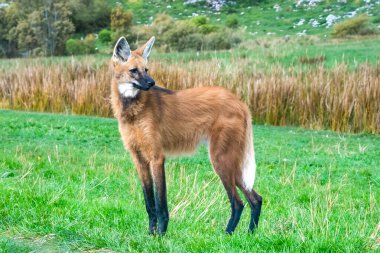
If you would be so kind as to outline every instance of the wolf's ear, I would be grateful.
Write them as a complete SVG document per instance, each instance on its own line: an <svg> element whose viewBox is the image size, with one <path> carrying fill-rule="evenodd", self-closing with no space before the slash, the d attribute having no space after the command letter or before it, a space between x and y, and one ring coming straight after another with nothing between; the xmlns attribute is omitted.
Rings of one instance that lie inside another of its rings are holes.
<svg viewBox="0 0 380 253"><path fill-rule="evenodd" d="M114 48L113 55L113 61L119 63L124 63L128 60L131 55L131 51L128 43L125 37L120 37L116 44Z"/></svg>
<svg viewBox="0 0 380 253"><path fill-rule="evenodd" d="M150 39L145 45L143 53L143 57L146 61L147 60L150 54L152 48L155 41L155 37L154 36L150 38Z"/></svg>
<svg viewBox="0 0 380 253"><path fill-rule="evenodd" d="M149 39L149 40L146 44L136 50L136 54L137 53L140 55L147 61L150 54L152 48L155 41L155 37L154 36Z"/></svg>

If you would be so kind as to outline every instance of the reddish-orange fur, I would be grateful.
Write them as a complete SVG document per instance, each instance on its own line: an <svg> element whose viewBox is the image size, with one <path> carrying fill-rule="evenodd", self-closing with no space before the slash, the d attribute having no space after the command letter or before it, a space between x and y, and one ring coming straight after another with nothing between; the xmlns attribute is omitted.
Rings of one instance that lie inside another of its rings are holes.
<svg viewBox="0 0 380 253"><path fill-rule="evenodd" d="M220 87L202 87L172 92L169 92L154 88L147 91L140 91L137 97L127 105L123 104L123 99L118 90L118 86L121 81L128 81L132 78L129 74L130 70L136 68L142 72L146 69L147 63L142 56L145 46L131 53L129 60L121 64L114 62L114 77L112 81L111 93L112 107L119 124L119 129L125 148L130 151L142 182L146 199L152 194L149 189L154 182L164 180L164 173L163 166L164 160L167 155L193 152L201 140L208 140L211 160L214 169L221 179L230 198L233 211L240 212L238 216L230 219L231 227L229 233L233 231L240 217L243 205L235 186L243 189L242 172L242 166L246 144L246 133L251 130L251 126L246 123L250 121L250 114L247 106L228 90ZM165 182L159 182L160 187L155 191L165 188ZM253 202L261 202L261 198L250 197ZM148 213L152 212L152 206L147 205ZM245 190L245 195L254 194L249 190ZM164 190L166 202L166 190Z"/></svg>

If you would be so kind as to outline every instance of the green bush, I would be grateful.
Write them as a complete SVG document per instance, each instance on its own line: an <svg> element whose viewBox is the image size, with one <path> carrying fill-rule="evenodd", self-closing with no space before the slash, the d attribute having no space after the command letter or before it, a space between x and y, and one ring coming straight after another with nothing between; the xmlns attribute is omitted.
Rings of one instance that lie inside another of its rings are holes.
<svg viewBox="0 0 380 253"><path fill-rule="evenodd" d="M88 54L92 54L96 52L95 45L96 37L92 34L90 34L85 37L85 39L81 40L71 38L69 39L65 42L66 53L70 55Z"/></svg>
<svg viewBox="0 0 380 253"><path fill-rule="evenodd" d="M82 40L83 46L83 53L86 54L92 54L96 52L95 41L96 43L96 38L93 34L89 34L84 38L86 39Z"/></svg>
<svg viewBox="0 0 380 253"><path fill-rule="evenodd" d="M164 14L158 14L155 18L150 26L142 25L132 27L131 32L127 36L128 42L132 42L133 38L136 42L136 46L140 46L142 42L145 42L153 36L159 38L155 43L155 49L164 45L166 49L165 33L166 33L175 26L175 22L173 18L167 14L163 13Z"/></svg>
<svg viewBox="0 0 380 253"><path fill-rule="evenodd" d="M197 16L192 18L191 18L190 22L196 26L198 27L204 25L208 23L208 18L204 16Z"/></svg>
<svg viewBox="0 0 380 253"><path fill-rule="evenodd" d="M204 34L208 34L212 32L217 32L219 30L219 26L217 25L211 24L209 23L198 27L199 31Z"/></svg>
<svg viewBox="0 0 380 253"><path fill-rule="evenodd" d="M154 20L151 27L155 34L160 35L166 32L171 29L175 26L175 22L173 18L170 16L164 13L160 14L158 14Z"/></svg>
<svg viewBox="0 0 380 253"><path fill-rule="evenodd" d="M99 37L98 37L101 42L105 44L111 42L112 39L111 38L112 32L110 30L106 29L102 29L99 33Z"/></svg>
<svg viewBox="0 0 380 253"><path fill-rule="evenodd" d="M213 50L230 49L232 46L232 44L229 38L229 36L227 36L225 32L221 31L222 32L217 32L211 33L206 36L206 39L207 49Z"/></svg>
<svg viewBox="0 0 380 253"><path fill-rule="evenodd" d="M65 46L67 54L72 55L78 54L77 53L77 52L79 45L79 40L71 38L66 41Z"/></svg>
<svg viewBox="0 0 380 253"><path fill-rule="evenodd" d="M185 48L182 44L181 46L181 41L182 41L186 40L184 38L188 36L197 32L197 31L196 27L192 25L189 21L185 21L181 20L176 22L175 26L174 26L166 32L164 33L162 37L164 42L169 45L170 49L181 51Z"/></svg>
<svg viewBox="0 0 380 253"><path fill-rule="evenodd" d="M333 28L331 34L333 37L340 38L345 37L349 35L367 35L374 34L375 30L370 27L369 17L365 14L363 14L352 18L348 19L333 26Z"/></svg>
<svg viewBox="0 0 380 253"><path fill-rule="evenodd" d="M194 34L190 34L181 38L180 39L177 47L178 51L194 50L198 50L198 51L203 49L204 40L204 36L202 34L196 33L192 33Z"/></svg>
<svg viewBox="0 0 380 253"><path fill-rule="evenodd" d="M238 27L239 21L238 23L238 18L234 15L230 15L232 16L228 16L226 19L226 26L230 28L234 28Z"/></svg>

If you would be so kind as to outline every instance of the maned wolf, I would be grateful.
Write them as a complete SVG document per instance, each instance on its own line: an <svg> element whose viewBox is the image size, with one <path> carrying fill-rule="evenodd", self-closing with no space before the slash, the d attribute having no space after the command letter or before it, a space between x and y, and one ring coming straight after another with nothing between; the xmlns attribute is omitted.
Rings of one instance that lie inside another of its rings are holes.
<svg viewBox="0 0 380 253"><path fill-rule="evenodd" d="M204 87L175 91L169 90L155 86L155 82L148 74L147 60L155 40L153 36L144 46L134 51L131 50L125 38L121 37L114 48L113 57L113 74L111 92L112 107L119 124L119 129L125 148L130 152L139 175L143 190L146 207L149 218L149 233L164 234L167 229L169 217L167 202L164 163L166 155L186 153L194 151L201 140L208 140L210 159L215 171L219 176L227 192L231 205L232 213L225 232L231 234L235 229L239 221L244 205L237 191L236 186L243 192L251 207L251 217L249 228L250 233L257 227L261 210L262 198L253 188L255 177L256 166L253 147L251 117L247 106L226 89L219 87Z"/></svg>

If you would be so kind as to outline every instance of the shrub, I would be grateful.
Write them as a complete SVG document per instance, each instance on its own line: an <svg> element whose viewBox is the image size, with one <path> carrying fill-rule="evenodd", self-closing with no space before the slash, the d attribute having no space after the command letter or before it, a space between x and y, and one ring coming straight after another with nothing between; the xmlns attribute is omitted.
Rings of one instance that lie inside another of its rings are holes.
<svg viewBox="0 0 380 253"><path fill-rule="evenodd" d="M230 28L234 28L238 27L239 22L238 21L237 17L234 15L230 15L232 16L228 16L226 19L226 26Z"/></svg>
<svg viewBox="0 0 380 253"><path fill-rule="evenodd" d="M131 32L132 27L133 13L130 11L126 11L121 4L119 4L112 10L111 15L111 23L112 37L111 35L112 42L116 42L119 38L121 36L125 36L128 34L132 36L127 36L127 40L132 43L136 41L135 35L130 34ZM130 39L133 38L133 41Z"/></svg>
<svg viewBox="0 0 380 253"><path fill-rule="evenodd" d="M135 47L140 46L148 40L153 36L157 36L157 35L153 30L151 26L148 26L142 25L140 26L134 26L128 34L126 34L126 37L131 47ZM156 41L155 45L156 49L158 47L160 42L161 42L161 39L160 39ZM161 35L158 37L161 38Z"/></svg>
<svg viewBox="0 0 380 253"><path fill-rule="evenodd" d="M161 47L162 45L166 45L165 36L164 34L174 27L175 26L175 22L172 17L164 13L162 14L158 14L155 18L150 26L143 25L135 26L132 27L131 34L128 34L127 38L130 43L130 38L134 36L135 36L136 44L140 44L137 46L141 46L140 42L142 41L146 42L147 40L153 36L157 36L159 39L156 41L155 46L157 50L157 47Z"/></svg>
<svg viewBox="0 0 380 253"><path fill-rule="evenodd" d="M83 52L81 53L87 54L91 54L95 53L96 49L95 48L96 37L92 34L88 34L82 42L83 44Z"/></svg>
<svg viewBox="0 0 380 253"><path fill-rule="evenodd" d="M133 17L133 13L130 11L125 11L123 7L119 4L112 10L111 15L111 29L115 31L116 30L124 30L129 28L132 24Z"/></svg>
<svg viewBox="0 0 380 253"><path fill-rule="evenodd" d="M242 42L242 40L241 36L236 33L232 33L234 34L230 35L230 38L231 46L234 47L238 45Z"/></svg>
<svg viewBox="0 0 380 253"><path fill-rule="evenodd" d="M99 40L103 43L105 44L111 42L111 36L112 34L110 30L106 29L102 29L99 33Z"/></svg>
<svg viewBox="0 0 380 253"><path fill-rule="evenodd" d="M212 32L217 32L219 30L219 26L212 24L209 23L198 27L199 31L204 34L208 34Z"/></svg>
<svg viewBox="0 0 380 253"><path fill-rule="evenodd" d="M207 34L213 32L217 32L215 31L219 30L219 26L214 24L212 24L210 23L208 18L204 16L195 16L197 17L193 17L188 24L191 26L191 25L195 26L197 31L195 32L201 32L199 33Z"/></svg>
<svg viewBox="0 0 380 253"><path fill-rule="evenodd" d="M166 32L171 29L175 26L175 22L172 17L164 13L160 14L158 14L154 20L151 26L155 34L160 35Z"/></svg>
<svg viewBox="0 0 380 253"><path fill-rule="evenodd" d="M331 34L333 37L340 38L345 37L349 35L369 35L374 33L374 31L370 26L369 19L367 15L363 14L346 20L335 25L334 26L332 30Z"/></svg>
<svg viewBox="0 0 380 253"><path fill-rule="evenodd" d="M198 27L204 25L208 23L208 18L204 16L195 16L197 17L193 17L190 22L196 26Z"/></svg>
<svg viewBox="0 0 380 253"><path fill-rule="evenodd" d="M196 33L192 33L194 34L190 34L179 39L179 42L177 48L179 51L194 50L198 50L198 51L203 49L204 39L202 34Z"/></svg>
<svg viewBox="0 0 380 253"><path fill-rule="evenodd" d="M44 50L40 47L35 47L37 48L32 49L31 54L33 56L41 57L45 56L45 54Z"/></svg>
<svg viewBox="0 0 380 253"><path fill-rule="evenodd" d="M67 40L65 44L66 52L71 55L77 54L77 52L79 45L79 40L71 38Z"/></svg>
<svg viewBox="0 0 380 253"><path fill-rule="evenodd" d="M225 32L221 31L222 32L216 32L208 34L206 38L207 48L213 50L230 49L232 46L230 39L229 41L229 36L226 36Z"/></svg>
<svg viewBox="0 0 380 253"><path fill-rule="evenodd" d="M163 39L165 43L169 45L171 49L178 50L183 50L184 48L180 41L185 41L184 37L188 36L191 34L197 33L195 32L197 31L196 27L191 24L191 22L187 21L177 21L175 26L163 34Z"/></svg>
<svg viewBox="0 0 380 253"><path fill-rule="evenodd" d="M74 39L72 38L67 40L65 44L66 52L67 54L72 55L87 54L91 54L95 53L95 42L96 38L93 34L89 34L82 40Z"/></svg>

